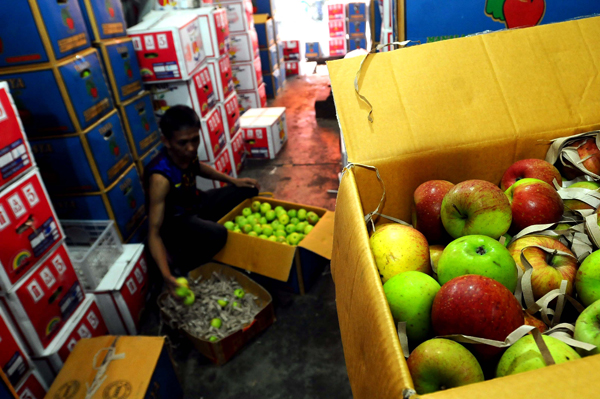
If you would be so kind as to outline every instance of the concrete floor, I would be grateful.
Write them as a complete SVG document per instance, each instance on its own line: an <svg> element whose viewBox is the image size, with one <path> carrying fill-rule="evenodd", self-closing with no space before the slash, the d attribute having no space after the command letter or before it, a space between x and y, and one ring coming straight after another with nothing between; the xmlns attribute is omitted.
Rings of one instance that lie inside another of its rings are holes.
<svg viewBox="0 0 600 399"><path fill-rule="evenodd" d="M273 296L277 321L244 348L226 364L220 367L214 365L196 351L186 339L165 327L160 330L158 311L151 303L142 320L141 335L167 334L173 344L173 356L186 398L221 399L241 398L250 399L291 399L352 398L346 369L335 304L335 288L328 268L305 296L287 294L267 287ZM290 77L281 96L269 103L269 106L286 106L289 140L276 159L269 161L249 161L241 176L257 178L265 191L273 192L276 198L335 210L335 195L326 190L337 190L340 167L339 130L336 120L316 120L314 106L315 100L324 100L329 94L328 77L312 75L308 77Z"/></svg>

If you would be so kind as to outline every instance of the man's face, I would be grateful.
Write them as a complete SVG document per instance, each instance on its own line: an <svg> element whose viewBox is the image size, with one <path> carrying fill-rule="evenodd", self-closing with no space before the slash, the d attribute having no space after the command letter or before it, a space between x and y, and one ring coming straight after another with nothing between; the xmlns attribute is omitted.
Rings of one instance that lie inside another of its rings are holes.
<svg viewBox="0 0 600 399"><path fill-rule="evenodd" d="M197 153L200 142L199 130L192 127L173 132L173 136L169 139L165 140L165 144L170 151L172 156L176 158L181 162L188 163L194 160L198 155Z"/></svg>

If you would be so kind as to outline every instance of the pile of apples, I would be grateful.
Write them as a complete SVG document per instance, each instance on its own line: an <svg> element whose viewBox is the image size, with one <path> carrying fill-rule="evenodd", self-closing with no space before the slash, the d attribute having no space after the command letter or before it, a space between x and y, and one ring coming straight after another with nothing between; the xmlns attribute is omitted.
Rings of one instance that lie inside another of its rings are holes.
<svg viewBox="0 0 600 399"><path fill-rule="evenodd" d="M237 215L233 221L228 221L224 223L224 227L228 230L235 233L241 233L286 245L290 245L295 246L305 238L310 232L320 219L316 213L305 209L291 209L287 210L281 206L276 206L273 210L270 203L267 202L253 201L250 207L243 208L241 215Z"/></svg>
<svg viewBox="0 0 600 399"><path fill-rule="evenodd" d="M414 191L411 226L393 223L379 225L371 235L370 244L394 321L406 323L406 333L411 352L407 362L417 393L423 394L544 367L545 362L531 334L526 335L507 349L483 344L462 344L449 339L435 337L458 334L503 342L511 332L523 325L533 325L543 332L549 327L535 315L525 311L520 295L515 295L520 277L529 267L523 263L524 257L532 268L530 283L536 301L560 287L564 279L567 283L566 294L578 300L586 309L580 314L571 309L571 323L575 322L573 339L600 347L600 250L593 252L581 263L569 247L570 243L556 235L527 234L511 239L528 226L553 224L553 231L570 228L565 216L573 217L573 210L584 209L594 212L593 207L576 199L563 200L555 187L561 187L563 179L555 166L543 160L528 159L515 162L505 173L499 186L483 180L469 180L457 184L439 180L425 182ZM543 334L543 338L556 364L599 353L598 349L590 350L574 349L559 339ZM569 186L598 192L600 184L592 181L582 181ZM600 150L586 161L595 162L600 172Z"/></svg>

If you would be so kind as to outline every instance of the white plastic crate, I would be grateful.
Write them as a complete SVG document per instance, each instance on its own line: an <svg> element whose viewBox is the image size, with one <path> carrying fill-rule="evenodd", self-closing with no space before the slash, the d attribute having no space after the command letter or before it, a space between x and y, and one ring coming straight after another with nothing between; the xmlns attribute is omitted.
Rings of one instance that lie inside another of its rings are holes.
<svg viewBox="0 0 600 399"><path fill-rule="evenodd" d="M80 282L86 291L90 291L95 289L111 267L123 252L123 246L116 229L114 221L60 220L66 235L66 244L74 267L77 272Z"/></svg>

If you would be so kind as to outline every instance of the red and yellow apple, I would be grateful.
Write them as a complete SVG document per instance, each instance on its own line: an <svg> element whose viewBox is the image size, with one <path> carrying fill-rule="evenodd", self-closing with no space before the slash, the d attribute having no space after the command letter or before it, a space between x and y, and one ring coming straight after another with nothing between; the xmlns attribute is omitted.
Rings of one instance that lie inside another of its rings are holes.
<svg viewBox="0 0 600 399"><path fill-rule="evenodd" d="M415 191L413 196L412 215L412 223L415 228L424 234L430 244L446 243L451 239L445 230L441 220L440 213L443 198L454 185L453 183L443 180L431 180L420 185Z"/></svg>
<svg viewBox="0 0 600 399"><path fill-rule="evenodd" d="M556 180L560 186L562 183L562 179L558 169L546 161L539 159L526 159L515 162L505 172L502 178L500 188L505 191L516 182L519 180L527 178L535 178L544 181L554 187L553 180Z"/></svg>
<svg viewBox="0 0 600 399"><path fill-rule="evenodd" d="M516 182L506 190L506 196L508 197L512 211L512 224L511 229L513 233L517 233L527 227L532 225L554 223L558 222L562 217L564 207L562 199L556 190L550 185L542 180L530 178L526 178Z"/></svg>
<svg viewBox="0 0 600 399"><path fill-rule="evenodd" d="M589 137L584 139L573 142L568 146L572 147L576 147L579 156L582 161L582 164L588 171L600 176L600 150L596 144L596 140L595 137Z"/></svg>
<svg viewBox="0 0 600 399"><path fill-rule="evenodd" d="M563 201L564 207L571 210L579 210L594 209L594 207L590 205L583 201L575 199L567 199ZM588 181L584 181L582 182L577 182L569 186L569 188L577 188L590 190L595 191L600 191L600 183L596 182Z"/></svg>

